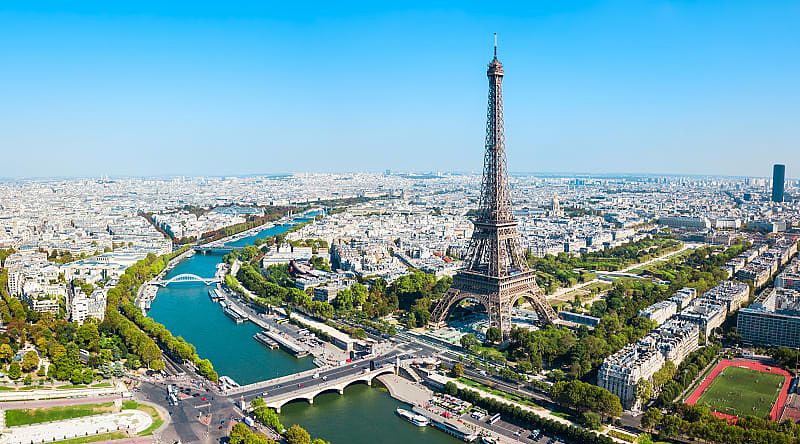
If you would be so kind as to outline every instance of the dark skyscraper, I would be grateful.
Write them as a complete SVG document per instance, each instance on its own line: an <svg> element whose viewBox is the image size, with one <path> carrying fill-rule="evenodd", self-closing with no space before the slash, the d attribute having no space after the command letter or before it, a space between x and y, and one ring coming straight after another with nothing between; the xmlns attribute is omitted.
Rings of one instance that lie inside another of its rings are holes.
<svg viewBox="0 0 800 444"><path fill-rule="evenodd" d="M779 164L775 164L773 169L772 186L772 202L784 202L785 171L785 165Z"/></svg>

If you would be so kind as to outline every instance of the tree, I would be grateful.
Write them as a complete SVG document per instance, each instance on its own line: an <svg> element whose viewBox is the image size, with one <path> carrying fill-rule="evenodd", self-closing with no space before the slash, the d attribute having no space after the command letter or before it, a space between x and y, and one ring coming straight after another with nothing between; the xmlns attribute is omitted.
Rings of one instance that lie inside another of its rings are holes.
<svg viewBox="0 0 800 444"><path fill-rule="evenodd" d="M641 421L641 425L644 429L649 431L653 431L657 425L661 422L662 418L662 413L659 409L655 408L649 408L642 417Z"/></svg>
<svg viewBox="0 0 800 444"><path fill-rule="evenodd" d="M276 444L278 443L262 434L253 432L244 423L237 422L233 427L230 433L229 440L229 444Z"/></svg>
<svg viewBox="0 0 800 444"><path fill-rule="evenodd" d="M251 402L251 406L253 409L253 417L259 422L271 428L279 433L283 431L284 428L276 411L267 407L263 398L256 398Z"/></svg>
<svg viewBox="0 0 800 444"><path fill-rule="evenodd" d="M455 378L458 378L463 376L464 372L464 368L462 364L461 363L457 363L452 366L451 371L451 376Z"/></svg>
<svg viewBox="0 0 800 444"><path fill-rule="evenodd" d="M489 327L486 332L486 340L491 343L498 343L502 341L502 334L501 330L497 327Z"/></svg>
<svg viewBox="0 0 800 444"><path fill-rule="evenodd" d="M407 324L407 328L409 329L413 329L417 327L416 318L415 314L413 312L408 315Z"/></svg>
<svg viewBox="0 0 800 444"><path fill-rule="evenodd" d="M648 380L641 378L638 382L636 388L636 397L643 405L653 397L653 388L652 383Z"/></svg>
<svg viewBox="0 0 800 444"><path fill-rule="evenodd" d="M8 375L10 379L14 380L19 379L22 373L21 368L19 363L15 361L10 364L8 371Z"/></svg>
<svg viewBox="0 0 800 444"><path fill-rule="evenodd" d="M293 425L286 431L285 436L289 444L311 444L311 438L308 432L304 429L298 425Z"/></svg>
<svg viewBox="0 0 800 444"><path fill-rule="evenodd" d="M216 382L218 379L218 374L214 369L212 363L207 359L202 359L195 364L198 366L198 372L203 376L212 381Z"/></svg>
<svg viewBox="0 0 800 444"><path fill-rule="evenodd" d="M369 293L369 292L366 286L360 283L354 283L350 288L353 296L354 306L362 306L366 303Z"/></svg>
<svg viewBox="0 0 800 444"><path fill-rule="evenodd" d="M354 329L351 335L353 338L362 340L367 338L367 334L365 330L359 327Z"/></svg>
<svg viewBox="0 0 800 444"><path fill-rule="evenodd" d="M21 366L22 371L27 373L36 370L39 366L39 356L34 350L30 350L24 354Z"/></svg>
<svg viewBox="0 0 800 444"><path fill-rule="evenodd" d="M14 355L14 352L10 345L6 343L0 345L0 361L4 362L5 363L9 362Z"/></svg>
<svg viewBox="0 0 800 444"><path fill-rule="evenodd" d="M460 339L460 343L463 348L470 351L475 347L479 345L478 339L472 334L469 333L464 335Z"/></svg>
<svg viewBox="0 0 800 444"><path fill-rule="evenodd" d="M585 412L581 414L580 422L586 427L592 430L599 430L602 426L602 422L600 416L596 413L589 411L590 412Z"/></svg>
<svg viewBox="0 0 800 444"><path fill-rule="evenodd" d="M99 345L100 337L97 324L94 322L87 322L76 329L76 339L80 347L93 351L99 350Z"/></svg>
<svg viewBox="0 0 800 444"><path fill-rule="evenodd" d="M445 393L452 396L457 396L458 392L458 388L456 384L452 381L448 381L445 385Z"/></svg>
<svg viewBox="0 0 800 444"><path fill-rule="evenodd" d="M607 390L597 386L577 380L555 382L549 391L554 401L564 406L575 409L581 412L591 411L612 417L620 416L622 408L619 398Z"/></svg>

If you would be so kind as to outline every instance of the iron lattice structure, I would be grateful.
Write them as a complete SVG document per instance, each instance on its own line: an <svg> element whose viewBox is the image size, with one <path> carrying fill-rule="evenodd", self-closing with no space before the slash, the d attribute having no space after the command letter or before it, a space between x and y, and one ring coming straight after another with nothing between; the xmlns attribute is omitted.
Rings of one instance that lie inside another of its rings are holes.
<svg viewBox="0 0 800 444"><path fill-rule="evenodd" d="M535 271L528 267L520 242L516 220L513 215L508 183L503 116L502 81L504 74L503 67L497 57L497 50L495 44L494 57L487 69L489 88L484 164L478 212L474 222L474 231L469 245L464 268L455 275L452 286L440 301L433 307L431 320L434 325L443 326L451 309L464 299L475 300L486 308L491 326L499 328L507 339L511 329L511 308L522 298L532 304L541 321L549 323L556 319L556 313L546 301L535 281Z"/></svg>

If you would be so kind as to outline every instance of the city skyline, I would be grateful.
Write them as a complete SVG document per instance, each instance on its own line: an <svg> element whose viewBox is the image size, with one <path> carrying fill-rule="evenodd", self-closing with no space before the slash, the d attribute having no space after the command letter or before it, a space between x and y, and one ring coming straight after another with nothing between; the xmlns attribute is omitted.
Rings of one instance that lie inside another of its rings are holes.
<svg viewBox="0 0 800 444"><path fill-rule="evenodd" d="M796 50L788 37L799 8L787 2L767 9L746 2L733 5L656 3L625 8L610 3L578 2L556 6L510 7L503 11L455 3L390 8L366 4L338 9L313 4L310 8L264 7L238 2L223 6L201 5L189 11L174 5L120 3L112 6L87 3L67 9L55 3L6 2L0 9L0 37L12 44L5 48L8 69L0 75L5 101L0 110L6 166L0 178L89 177L240 176L286 172L409 171L480 172L483 67L495 30L499 37L499 51L509 73L507 111L508 155L512 173L631 174L769 177L772 163L786 164L789 178L796 177L798 131L790 124L798 114Z"/></svg>

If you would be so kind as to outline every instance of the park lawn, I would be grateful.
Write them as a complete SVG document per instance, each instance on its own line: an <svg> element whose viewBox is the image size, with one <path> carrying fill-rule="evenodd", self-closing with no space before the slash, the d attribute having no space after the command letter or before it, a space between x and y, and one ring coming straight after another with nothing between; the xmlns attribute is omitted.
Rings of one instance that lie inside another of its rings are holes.
<svg viewBox="0 0 800 444"><path fill-rule="evenodd" d="M57 441L58 444L83 444L103 441L103 442L116 440L128 438L127 434L123 432L112 432L102 434L83 437Z"/></svg>
<svg viewBox="0 0 800 444"><path fill-rule="evenodd" d="M103 403L76 405L28 409L13 409L5 411L6 426L10 427L15 426L69 419L111 412L115 411L114 402Z"/></svg>
<svg viewBox="0 0 800 444"><path fill-rule="evenodd" d="M59 385L61 386L56 386L56 389L65 389L63 390L76 389L87 388L88 386L84 384L73 384L69 383L71 384Z"/></svg>
<svg viewBox="0 0 800 444"><path fill-rule="evenodd" d="M785 380L784 376L733 366L724 369L712 382L698 400L698 404L705 404L722 413L739 416L753 416L763 418L769 415L776 401Z"/></svg>

